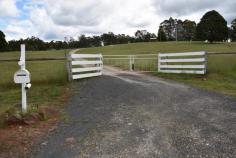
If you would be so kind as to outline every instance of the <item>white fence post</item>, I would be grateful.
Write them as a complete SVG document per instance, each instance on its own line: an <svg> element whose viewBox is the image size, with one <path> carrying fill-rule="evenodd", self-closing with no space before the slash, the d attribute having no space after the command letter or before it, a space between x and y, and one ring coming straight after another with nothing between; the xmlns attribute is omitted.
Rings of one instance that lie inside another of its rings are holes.
<svg viewBox="0 0 236 158"><path fill-rule="evenodd" d="M16 73L15 71L14 78L14 82L17 84L21 84L22 98L22 112L25 113L27 112L27 94L26 94L28 89L31 87L30 80L30 75L29 71L26 70L25 53L25 45L23 44L21 44L21 53L20 62L19 60L18 64L20 67L20 71L19 69Z"/></svg>
<svg viewBox="0 0 236 158"><path fill-rule="evenodd" d="M66 54L66 60L67 58L66 64L68 75L68 80L71 81L72 81L72 67L71 63L72 61L71 54L69 53Z"/></svg>
<svg viewBox="0 0 236 158"><path fill-rule="evenodd" d="M136 56L132 55L132 71L136 70L135 69L135 57Z"/></svg>
<svg viewBox="0 0 236 158"><path fill-rule="evenodd" d="M133 71L132 66L132 55L129 55L129 63L130 71Z"/></svg>
<svg viewBox="0 0 236 158"><path fill-rule="evenodd" d="M26 84L27 83L22 83L22 109L23 113L26 113L27 111L27 94L26 94L27 92L25 88ZM21 46L21 59L20 59L23 64L21 66L21 70L25 70L26 65L25 60L25 46L23 43Z"/></svg>
<svg viewBox="0 0 236 158"><path fill-rule="evenodd" d="M205 52L205 62L204 63L205 67L204 71L205 69L205 75L207 72L207 67L208 59L207 52Z"/></svg>
<svg viewBox="0 0 236 158"><path fill-rule="evenodd" d="M157 60L158 64L158 71L159 73L161 69L160 68L161 63L160 65L161 58L159 54L158 55L158 62Z"/></svg>

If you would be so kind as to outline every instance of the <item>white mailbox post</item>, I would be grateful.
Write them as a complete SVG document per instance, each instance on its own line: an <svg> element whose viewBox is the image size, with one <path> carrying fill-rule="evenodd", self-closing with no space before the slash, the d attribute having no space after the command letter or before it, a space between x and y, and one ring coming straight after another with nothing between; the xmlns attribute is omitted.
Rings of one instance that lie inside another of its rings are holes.
<svg viewBox="0 0 236 158"><path fill-rule="evenodd" d="M30 80L30 75L29 71L24 68L26 67L25 60L25 46L23 43L21 46L21 54L20 61L18 63L19 67L20 65L20 70L17 71L14 75L14 82L17 84L22 84L22 112L25 113L27 112L27 98L26 94L28 89L31 87Z"/></svg>

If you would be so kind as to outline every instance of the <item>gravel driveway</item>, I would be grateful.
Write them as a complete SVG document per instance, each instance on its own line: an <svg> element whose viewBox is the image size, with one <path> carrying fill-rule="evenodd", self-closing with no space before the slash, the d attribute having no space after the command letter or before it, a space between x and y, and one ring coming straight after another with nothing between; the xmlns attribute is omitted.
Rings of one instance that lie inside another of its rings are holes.
<svg viewBox="0 0 236 158"><path fill-rule="evenodd" d="M35 158L77 158L83 157L100 158L115 158L119 157L124 158L150 158L154 157L167 158L204 157L236 157L236 98L231 97L216 93L210 92L174 82L166 81L136 73L127 73L111 68L106 68L105 75L101 77L80 80L73 83L73 94L65 110L65 120L59 124L57 129L35 147L34 151L31 156Z"/></svg>

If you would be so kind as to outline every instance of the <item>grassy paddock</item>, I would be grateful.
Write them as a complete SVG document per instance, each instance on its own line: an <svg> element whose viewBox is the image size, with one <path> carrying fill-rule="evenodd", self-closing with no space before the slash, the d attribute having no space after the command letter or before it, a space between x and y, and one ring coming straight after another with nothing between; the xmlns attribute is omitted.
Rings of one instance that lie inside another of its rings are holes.
<svg viewBox="0 0 236 158"><path fill-rule="evenodd" d="M65 57L65 53L69 52L71 50L67 49L69 50L58 50L42 51L27 51L26 49L26 58L34 58L51 57ZM20 51L18 52L0 52L0 59L19 59L20 57ZM27 47L26 48L27 50Z"/></svg>
<svg viewBox="0 0 236 158"><path fill-rule="evenodd" d="M202 42L149 42L147 43L134 43L118 45L114 45L102 47L98 47L82 49L79 51L82 53L101 53L105 55L112 55L116 54L121 55L136 54L140 54L151 53L149 54L161 53L180 52L197 51L218 52L236 52L236 43L225 44L221 43L210 44L206 44Z"/></svg>
<svg viewBox="0 0 236 158"><path fill-rule="evenodd" d="M236 54L234 55L209 55L208 60L208 73L206 76L175 74L169 74L153 73L154 75L165 78L179 81L187 83L204 88L209 90L218 91L227 94L236 96ZM106 46L107 47L93 48L81 49L80 52L83 53L101 53L107 55L121 54L125 55L140 54L150 54L162 52L162 53L175 52L203 51L219 53L224 52L236 52L236 43L224 44L225 43L206 44L199 42L151 42L149 43L138 43L122 45ZM125 69L129 69L129 61L124 60L120 61L118 60L116 61L106 61L105 64L111 64ZM149 61L141 61L138 63L136 63L136 69L146 70L141 66L146 64L146 62L151 62ZM147 68L147 70L152 70L152 68ZM149 63L149 65L154 65L153 63Z"/></svg>

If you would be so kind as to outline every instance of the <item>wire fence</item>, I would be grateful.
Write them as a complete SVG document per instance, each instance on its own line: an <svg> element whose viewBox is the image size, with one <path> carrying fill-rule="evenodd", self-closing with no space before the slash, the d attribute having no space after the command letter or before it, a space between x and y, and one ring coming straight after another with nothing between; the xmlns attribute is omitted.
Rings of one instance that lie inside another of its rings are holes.
<svg viewBox="0 0 236 158"><path fill-rule="evenodd" d="M156 54L143 54L141 55L104 55L103 57L103 61L105 65L111 65L117 67L119 67L125 70L135 71L152 72L157 71L157 60L158 55Z"/></svg>

